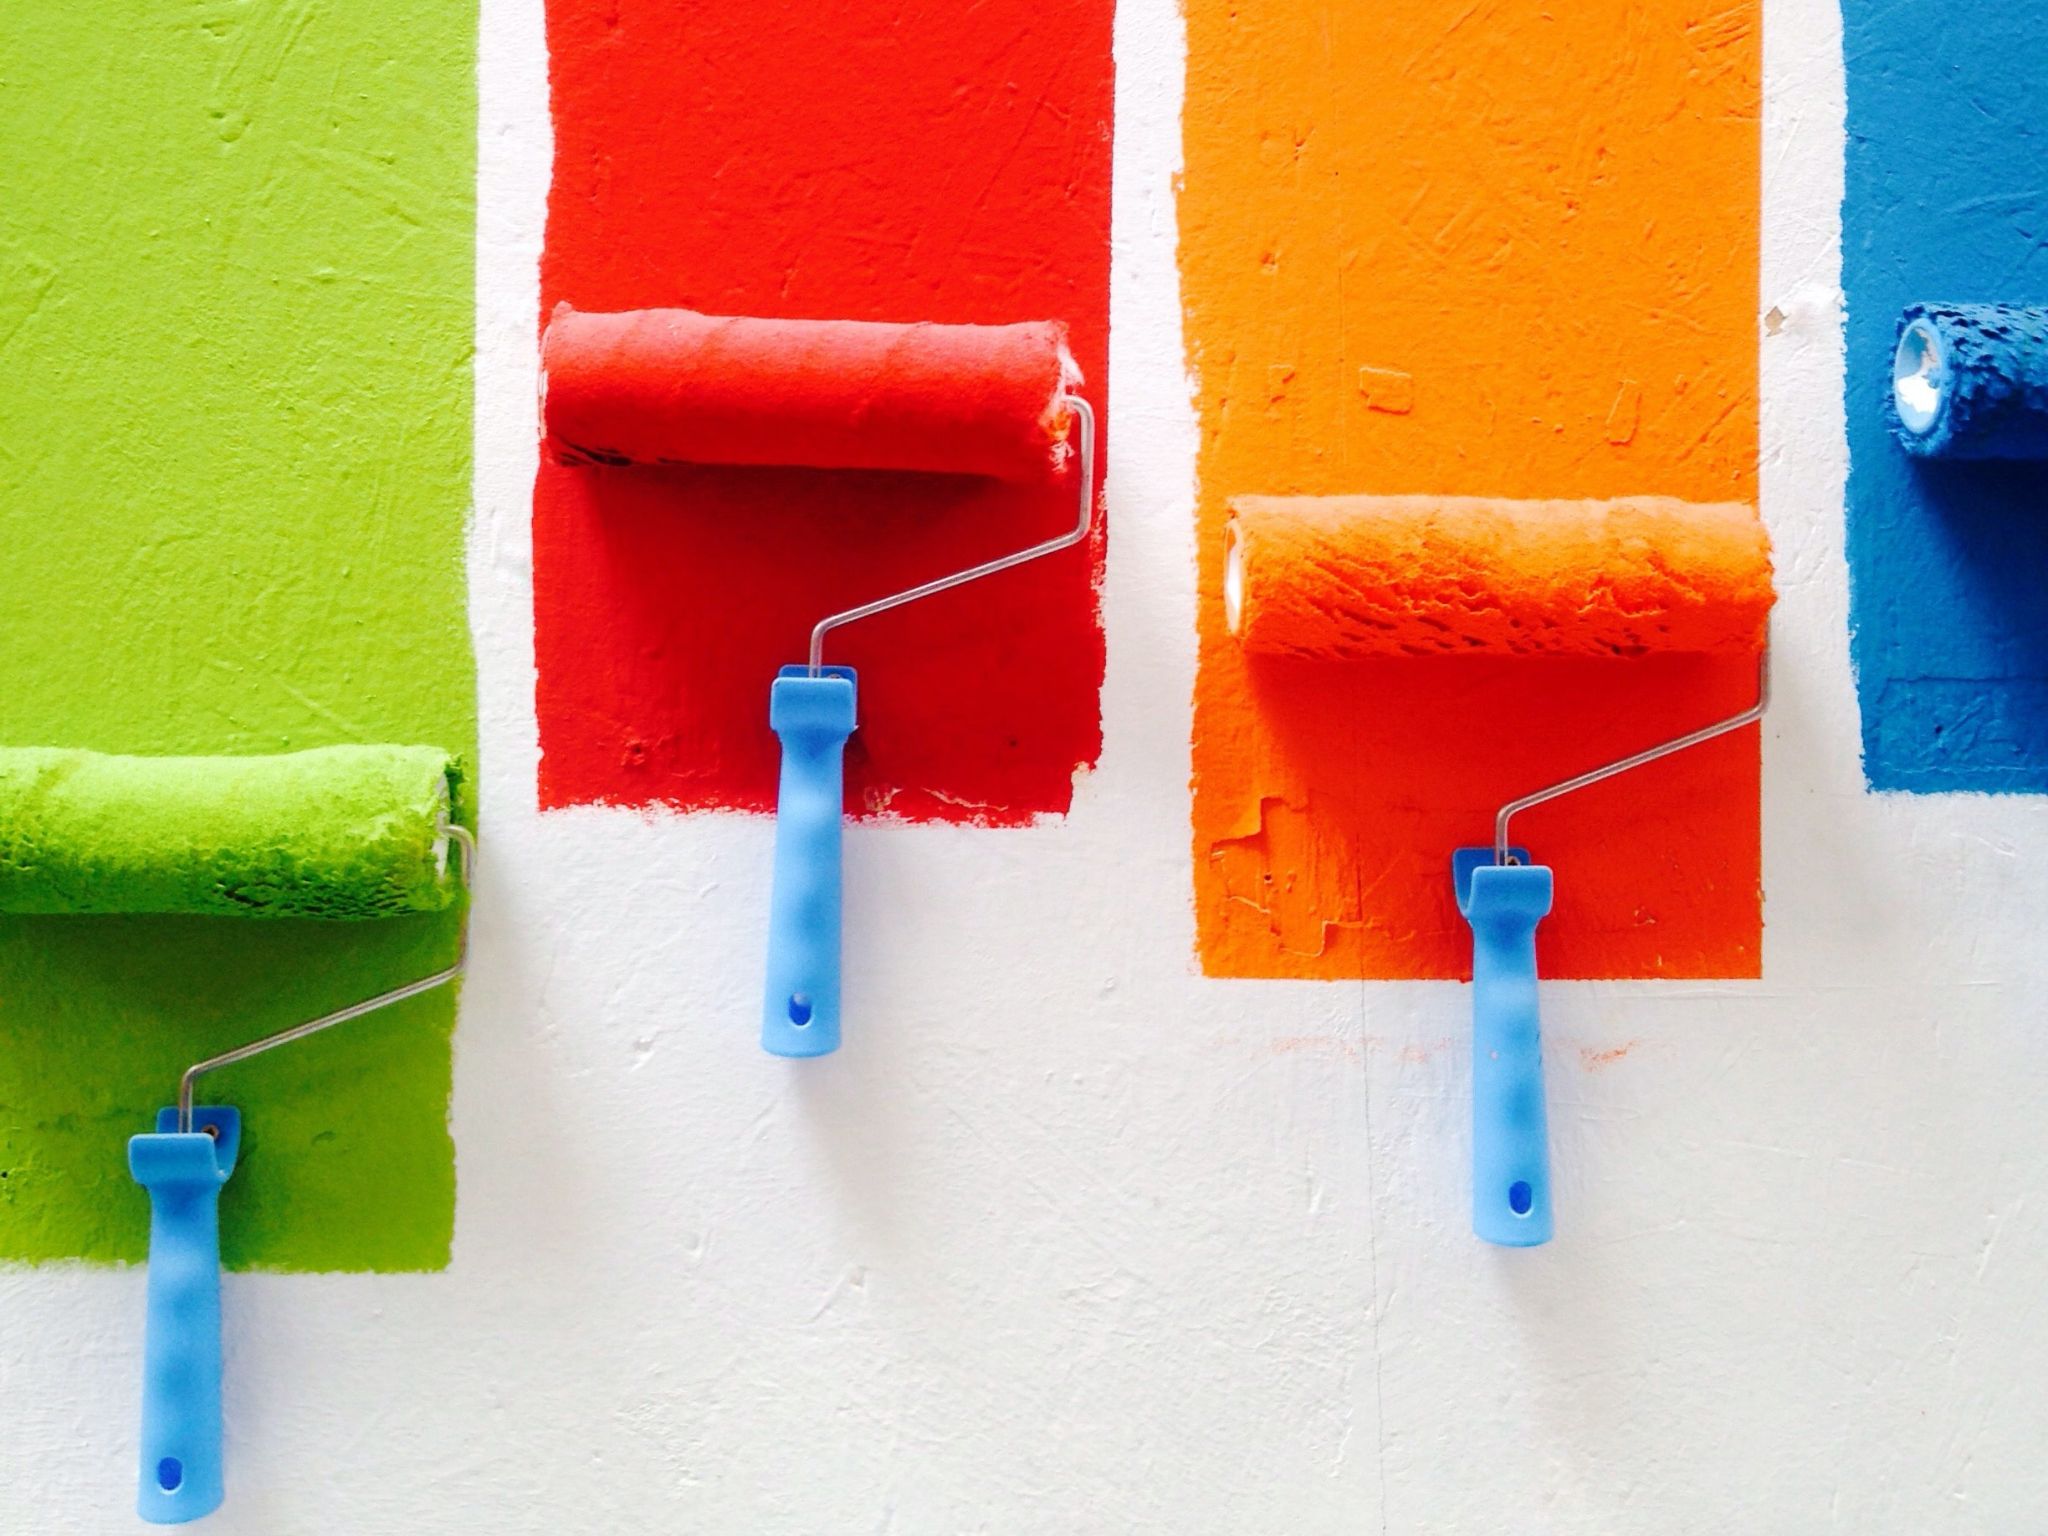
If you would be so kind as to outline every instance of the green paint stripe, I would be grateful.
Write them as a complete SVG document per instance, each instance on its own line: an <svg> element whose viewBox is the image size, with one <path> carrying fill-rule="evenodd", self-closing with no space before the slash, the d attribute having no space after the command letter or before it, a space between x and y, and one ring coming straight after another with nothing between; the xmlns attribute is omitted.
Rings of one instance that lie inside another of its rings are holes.
<svg viewBox="0 0 2048 1536"><path fill-rule="evenodd" d="M264 753L346 742L421 742L473 758L477 724L461 562L470 477L475 150L475 13L465 5L393 10L339 0L106 0L90 6L0 6L0 142L9 170L0 223L0 535L0 745L63 745L133 753ZM458 919L436 914L361 925L154 917L0 918L0 1258L141 1259L146 1249L147 1201L125 1172L125 1137L146 1127L189 1060L445 964ZM206 1096L242 1107L248 1142L221 1209L229 1263L291 1269L419 1269L445 1265L453 1224L453 1152L446 1126L454 997L436 994L219 1076Z"/></svg>

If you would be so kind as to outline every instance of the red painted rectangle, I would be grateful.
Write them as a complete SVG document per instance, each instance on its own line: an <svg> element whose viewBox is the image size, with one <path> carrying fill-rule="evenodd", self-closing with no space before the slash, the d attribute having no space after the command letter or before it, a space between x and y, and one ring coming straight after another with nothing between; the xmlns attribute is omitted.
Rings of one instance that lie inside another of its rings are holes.
<svg viewBox="0 0 2048 1536"><path fill-rule="evenodd" d="M1061 319L1100 418L1106 369L1113 0L992 0L895 6L658 4L648 0L548 0L555 159L541 274L543 318L562 300L583 311L683 306L717 314L973 323ZM779 754L767 721L768 688L778 666L803 660L810 625L826 614L1057 534L1073 520L1071 479L1014 485L959 477L789 469L568 467L542 462L533 501L541 805L591 803L769 810ZM1095 591L1104 548L1099 526L1088 546L852 626L833 638L826 660L860 669L861 724L847 750L848 807L856 813L1011 825L1069 808L1075 774L1099 755L1103 640Z"/></svg>

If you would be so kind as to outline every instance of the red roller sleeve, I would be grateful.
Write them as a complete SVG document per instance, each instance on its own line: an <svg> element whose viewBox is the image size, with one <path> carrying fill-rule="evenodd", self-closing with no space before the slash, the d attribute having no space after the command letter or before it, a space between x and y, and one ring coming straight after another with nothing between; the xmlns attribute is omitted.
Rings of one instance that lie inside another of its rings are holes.
<svg viewBox="0 0 2048 1536"><path fill-rule="evenodd" d="M550 319L542 349L543 414L550 450L564 464L707 464L927 471L1020 480L1044 478L1063 456L1068 414L1061 401L1074 374L1062 323L1046 321L997 326L790 320L709 316L681 309L582 314L563 304Z"/></svg>

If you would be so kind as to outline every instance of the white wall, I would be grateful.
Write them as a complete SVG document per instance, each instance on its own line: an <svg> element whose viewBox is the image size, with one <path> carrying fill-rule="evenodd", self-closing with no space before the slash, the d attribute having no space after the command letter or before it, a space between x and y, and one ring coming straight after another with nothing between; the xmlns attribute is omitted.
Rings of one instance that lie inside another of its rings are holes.
<svg viewBox="0 0 2048 1536"><path fill-rule="evenodd" d="M226 1281L230 1503L208 1529L255 1536L337 1532L1088 1533L2021 1531L2039 1528L2048 1425L2046 956L2048 805L2015 799L1872 797L1862 790L1847 649L1837 231L1843 111L1838 22L1826 0L1768 0L1764 299L1788 320L1763 336L1764 511L1779 546L1778 696L1765 741L1766 956L1761 984L1554 984L1545 997L1560 1237L1541 1251L1486 1249L1467 1232L1466 991L1455 985L1210 982L1193 974L1187 826L1194 428L1180 356L1173 221L1182 43L1175 0L1121 0L1118 57L1106 747L1069 820L1025 831L860 826L848 834L849 1046L823 1062L774 1061L753 1046L770 824L762 819L535 812L528 502L533 467L534 281L549 153L539 0L487 0L484 18L476 528L470 566L482 685L484 864L452 1105L461 1190L453 1268L415 1277L239 1276ZM0 1531L128 1531L143 1272L59 1266L0 1271Z"/></svg>

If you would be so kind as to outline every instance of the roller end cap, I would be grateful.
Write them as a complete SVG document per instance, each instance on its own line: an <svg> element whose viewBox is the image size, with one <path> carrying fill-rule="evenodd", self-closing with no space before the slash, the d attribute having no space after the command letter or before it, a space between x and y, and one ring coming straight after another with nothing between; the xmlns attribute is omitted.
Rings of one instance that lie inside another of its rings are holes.
<svg viewBox="0 0 2048 1536"><path fill-rule="evenodd" d="M1938 329L1925 317L1909 314L1902 322L1893 360L1892 401L1901 443L1910 451L1926 452L1932 448L1947 410L1951 370Z"/></svg>

